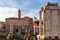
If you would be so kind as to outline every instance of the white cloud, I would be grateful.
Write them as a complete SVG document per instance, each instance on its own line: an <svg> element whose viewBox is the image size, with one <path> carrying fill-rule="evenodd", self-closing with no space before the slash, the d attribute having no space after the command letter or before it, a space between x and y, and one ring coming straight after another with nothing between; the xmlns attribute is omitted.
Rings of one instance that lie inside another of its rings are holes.
<svg viewBox="0 0 60 40"><path fill-rule="evenodd" d="M16 1L18 0L0 0L0 20L4 21L6 19L4 18L13 17L17 17L17 12L19 7L22 11L22 17L25 16L30 16L31 17L36 16L38 19L37 14L38 16L38 10L36 9L31 8L33 9L26 8L34 3L33 2L32 0L22 0L19 2Z"/></svg>
<svg viewBox="0 0 60 40"><path fill-rule="evenodd" d="M25 9L27 10L22 10L23 15L22 13L23 16L21 17L28 16L33 18L35 15L38 19L39 13L37 9Z"/></svg>
<svg viewBox="0 0 60 40"><path fill-rule="evenodd" d="M5 20L5 18L13 17L17 17L18 9L16 8L4 7L0 7L0 20L3 21ZM39 17L35 15L38 15L38 10L34 9L25 9L27 10L22 10L22 17L27 16L32 17L36 16L37 18Z"/></svg>
<svg viewBox="0 0 60 40"><path fill-rule="evenodd" d="M3 21L6 19L4 18L13 17L17 17L17 9L16 8L4 7L0 7L0 20Z"/></svg>

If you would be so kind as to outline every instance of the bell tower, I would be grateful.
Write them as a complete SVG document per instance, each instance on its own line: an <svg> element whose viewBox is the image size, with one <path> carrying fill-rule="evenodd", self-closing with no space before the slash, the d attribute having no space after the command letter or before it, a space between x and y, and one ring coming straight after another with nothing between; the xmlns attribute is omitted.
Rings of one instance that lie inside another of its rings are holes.
<svg viewBox="0 0 60 40"><path fill-rule="evenodd" d="M18 13L18 17L20 20L21 16L21 10L19 8Z"/></svg>

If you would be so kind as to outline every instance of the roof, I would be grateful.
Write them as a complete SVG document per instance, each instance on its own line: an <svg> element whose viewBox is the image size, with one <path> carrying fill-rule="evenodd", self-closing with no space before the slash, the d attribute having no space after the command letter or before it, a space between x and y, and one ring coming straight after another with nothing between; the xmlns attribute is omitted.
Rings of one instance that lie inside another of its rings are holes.
<svg viewBox="0 0 60 40"><path fill-rule="evenodd" d="M49 2L48 1L47 6L57 6L59 4L57 3L51 3Z"/></svg>
<svg viewBox="0 0 60 40"><path fill-rule="evenodd" d="M47 6L58 6L58 3L51 3L49 2L45 4L41 7L39 12L44 11Z"/></svg>
<svg viewBox="0 0 60 40"><path fill-rule="evenodd" d="M15 17L9 17L11 18L6 18L6 20L11 19L20 19Z"/></svg>

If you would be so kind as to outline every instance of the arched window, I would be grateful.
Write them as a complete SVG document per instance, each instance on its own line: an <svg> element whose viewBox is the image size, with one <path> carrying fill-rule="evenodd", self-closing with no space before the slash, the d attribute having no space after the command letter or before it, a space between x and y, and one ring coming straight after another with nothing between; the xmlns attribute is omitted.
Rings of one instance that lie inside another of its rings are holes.
<svg viewBox="0 0 60 40"><path fill-rule="evenodd" d="M27 31L26 26L21 26L21 34L25 34Z"/></svg>
<svg viewBox="0 0 60 40"><path fill-rule="evenodd" d="M18 33L18 25L14 25L13 33L14 31L14 33Z"/></svg>

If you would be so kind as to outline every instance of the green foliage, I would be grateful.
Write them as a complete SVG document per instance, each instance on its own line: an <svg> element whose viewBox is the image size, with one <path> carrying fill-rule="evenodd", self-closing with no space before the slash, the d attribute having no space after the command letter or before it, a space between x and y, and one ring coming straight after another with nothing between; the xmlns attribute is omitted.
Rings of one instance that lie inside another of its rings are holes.
<svg viewBox="0 0 60 40"><path fill-rule="evenodd" d="M7 36L7 34L0 33L0 37L2 37L6 38Z"/></svg>
<svg viewBox="0 0 60 40"><path fill-rule="evenodd" d="M13 33L13 36L18 37L21 35L18 33Z"/></svg>
<svg viewBox="0 0 60 40"><path fill-rule="evenodd" d="M7 39L9 40L15 37L18 38L20 36L19 33L10 33L9 35L8 33Z"/></svg>

